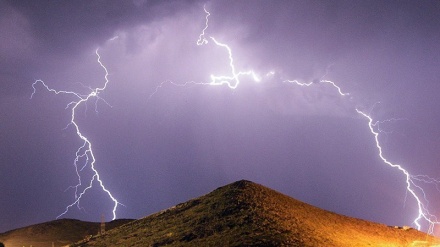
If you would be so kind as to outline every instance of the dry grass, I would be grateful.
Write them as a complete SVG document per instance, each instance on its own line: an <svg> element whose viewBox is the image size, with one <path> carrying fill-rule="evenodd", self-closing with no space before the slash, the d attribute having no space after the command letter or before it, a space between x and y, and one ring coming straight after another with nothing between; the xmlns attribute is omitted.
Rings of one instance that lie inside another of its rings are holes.
<svg viewBox="0 0 440 247"><path fill-rule="evenodd" d="M17 229L0 234L0 242L4 243L5 247L20 247L24 246L41 247L48 247L52 246L52 241L56 247L72 244L81 240L88 235L96 235L100 227L100 223L92 222L87 222L71 219L61 219L53 221L34 225ZM116 220L105 224L107 229L112 229L134 220Z"/></svg>
<svg viewBox="0 0 440 247"><path fill-rule="evenodd" d="M206 195L178 205L174 207L114 229L101 236L75 244L74 246L429 246L440 243L438 239L413 229L397 229L380 224L344 216L329 212L301 202L263 186L247 181L240 181L217 189Z"/></svg>

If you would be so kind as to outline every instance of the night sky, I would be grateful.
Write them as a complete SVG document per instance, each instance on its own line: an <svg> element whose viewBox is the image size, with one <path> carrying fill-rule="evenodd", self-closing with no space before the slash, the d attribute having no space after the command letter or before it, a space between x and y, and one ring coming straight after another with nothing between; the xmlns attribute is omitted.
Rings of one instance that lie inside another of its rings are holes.
<svg viewBox="0 0 440 247"><path fill-rule="evenodd" d="M94 0L68 1L0 0L0 232L32 224L53 220L75 200L75 191L67 188L79 182L74 167L75 152L82 143L69 123L71 108L65 108L76 97L48 92L38 83L32 100L32 83L39 78L56 90L71 90L85 95L105 82L105 72L97 61L96 48L109 73L107 89L99 94L100 100L93 99L77 108L77 122L83 134L91 141L98 171L105 185L120 203L117 210L117 218L139 218L209 192L218 187L242 179L254 181L311 204L337 213L391 225L416 226L412 223L417 214L417 201L406 191L405 175L381 161L366 119L355 112L356 107L368 113L377 121L391 120L378 125L384 156L392 162L401 165L413 175L423 174L440 179L440 110L440 1L204 1ZM231 74L227 50L211 42L200 47L196 43L205 25L204 4L210 13L206 35L230 46L237 71L253 69L260 77L259 83L244 75L237 89L222 86L199 85L210 82L210 75ZM96 183L81 199L80 208L74 207L62 217L99 222L102 214L111 221L113 203ZM435 184L418 183L425 189L428 208L433 215L440 216L440 195ZM351 95L341 97L335 88L319 80L331 80ZM285 81L295 79L305 83L315 81L311 87L301 87ZM88 165L80 174L89 179L91 171Z"/></svg>

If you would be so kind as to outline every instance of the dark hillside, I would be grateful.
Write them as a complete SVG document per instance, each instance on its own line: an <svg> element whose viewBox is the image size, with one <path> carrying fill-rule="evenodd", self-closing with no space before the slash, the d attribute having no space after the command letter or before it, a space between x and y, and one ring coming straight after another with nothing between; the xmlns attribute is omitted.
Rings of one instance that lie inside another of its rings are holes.
<svg viewBox="0 0 440 247"><path fill-rule="evenodd" d="M53 245L56 246L62 246L74 243L81 240L90 235L96 235L100 228L100 223L92 222L88 222L72 219L61 219L52 221L25 227L13 230L0 234L0 242L4 243L5 247L20 247L24 246L41 247L49 247ZM120 226L133 220L124 219L114 220L116 221L107 222L105 226L107 230Z"/></svg>

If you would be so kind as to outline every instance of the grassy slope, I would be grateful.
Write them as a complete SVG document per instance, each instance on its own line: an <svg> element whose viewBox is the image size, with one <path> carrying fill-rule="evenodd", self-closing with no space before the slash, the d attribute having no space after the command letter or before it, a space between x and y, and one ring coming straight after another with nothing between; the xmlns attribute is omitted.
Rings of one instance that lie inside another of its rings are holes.
<svg viewBox="0 0 440 247"><path fill-rule="evenodd" d="M20 247L24 246L43 247L47 247L52 246L52 242L54 242L54 246L61 246L73 243L81 240L88 235L96 235L100 227L100 223L92 222L87 222L71 219L62 219L48 222L25 227L10 231L0 234L0 242L4 243L6 247ZM116 220L105 224L107 229L112 229L126 223L133 221L134 220Z"/></svg>
<svg viewBox="0 0 440 247"><path fill-rule="evenodd" d="M96 237L87 242L78 243L74 246L222 246L413 246L413 244L422 244L417 246L428 246L439 241L430 236L413 229L406 230L396 229L383 225L340 215L314 207L257 184L247 181L239 181L232 184L219 188L207 195L189 201L107 232L104 236Z"/></svg>

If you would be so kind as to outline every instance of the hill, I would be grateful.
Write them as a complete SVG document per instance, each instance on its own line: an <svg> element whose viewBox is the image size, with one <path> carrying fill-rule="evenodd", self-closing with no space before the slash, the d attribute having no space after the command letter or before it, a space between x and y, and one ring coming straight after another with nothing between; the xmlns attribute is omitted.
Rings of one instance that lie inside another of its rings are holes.
<svg viewBox="0 0 440 247"><path fill-rule="evenodd" d="M429 246L440 243L440 240L411 228L397 228L340 215L309 205L258 184L242 180L217 189L206 195L175 206L171 208L129 223L109 231L105 235L92 237L90 240L77 243L73 246L222 246L370 246Z"/></svg>
<svg viewBox="0 0 440 247"><path fill-rule="evenodd" d="M96 235L100 228L100 223L92 222L87 222L71 219L61 219L52 221L29 226L13 230L0 234L0 241L7 247L20 247L24 246L41 247L46 247L55 246L63 246L77 242L84 239L87 235ZM120 219L106 223L105 228L109 230L134 220Z"/></svg>

